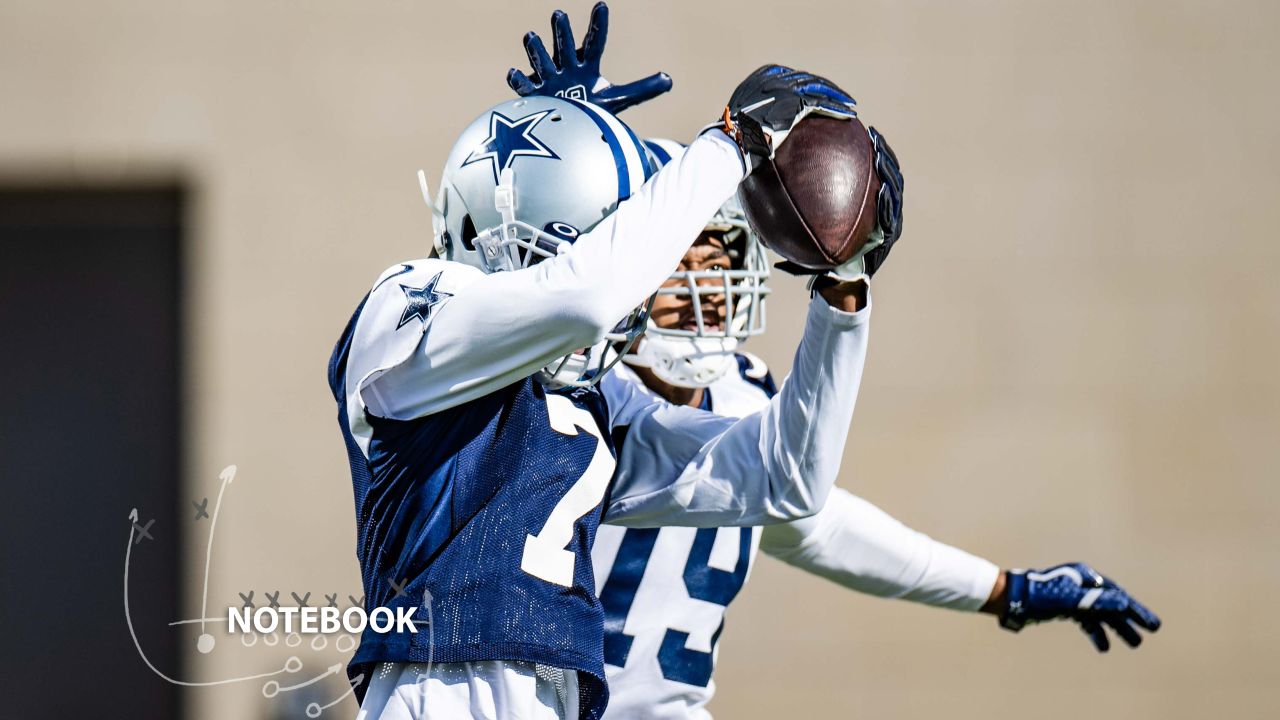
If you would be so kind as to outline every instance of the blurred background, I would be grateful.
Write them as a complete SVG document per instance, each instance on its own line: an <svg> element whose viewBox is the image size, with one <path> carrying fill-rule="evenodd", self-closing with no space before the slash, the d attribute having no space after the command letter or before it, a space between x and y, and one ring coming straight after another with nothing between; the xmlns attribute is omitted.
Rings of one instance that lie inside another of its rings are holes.
<svg viewBox="0 0 1280 720"><path fill-rule="evenodd" d="M675 78L674 92L623 116L640 135L686 139L716 115L738 80L763 62L779 61L829 75L859 98L862 118L891 137L908 177L905 239L876 283L876 321L865 380L840 483L935 537L1013 567L1085 559L1123 582L1167 623L1141 650L1100 655L1067 623L1007 634L990 619L858 596L765 558L731 611L720 645L716 717L989 718L1272 718L1280 716L1280 632L1271 607L1280 592L1280 249L1280 95L1275 92L1280 4L1258 1L816 0L786 3L615 0L605 74L623 82L662 68ZM201 613L218 618L252 592L254 600L360 596L350 482L324 372L330 350L355 305L383 267L430 252L430 223L413 174L424 167L433 185L454 137L487 106L507 97L505 70L526 64L519 38L563 6L583 33L590 2L245 2L7 0L0 9L0 352L9 410L0 414L0 528L5 717L296 718L313 702L326 718L355 715L342 674L326 674L347 652L266 638L251 647L213 627L213 651L197 650ZM804 292L792 278L776 278L769 334L747 346L784 374L799 335ZM279 683L319 682L271 696L262 681L223 681L279 670L292 654L305 666ZM122 573L128 566L128 610L121 612Z"/></svg>

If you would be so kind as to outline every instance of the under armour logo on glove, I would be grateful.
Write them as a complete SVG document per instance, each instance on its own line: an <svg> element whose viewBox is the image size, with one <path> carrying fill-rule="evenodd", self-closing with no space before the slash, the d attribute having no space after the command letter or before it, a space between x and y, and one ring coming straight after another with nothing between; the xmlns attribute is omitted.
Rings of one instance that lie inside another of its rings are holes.
<svg viewBox="0 0 1280 720"><path fill-rule="evenodd" d="M1103 626L1108 626L1132 647L1140 646L1142 639L1134 625L1151 632L1158 630L1161 624L1160 619L1115 583L1084 563L1068 563L1037 571L1012 570L1007 573L1007 589L1008 605L1000 617L1000 626L1015 632L1030 624L1061 618L1076 620L1100 652L1106 652L1111 645Z"/></svg>
<svg viewBox="0 0 1280 720"><path fill-rule="evenodd" d="M775 151L796 124L810 113L817 113L835 118L848 119L856 117L856 101L831 81L814 74L775 64L760 67L737 86L725 108L719 127L738 144L749 164L749 169L754 169L762 160L772 158Z"/></svg>

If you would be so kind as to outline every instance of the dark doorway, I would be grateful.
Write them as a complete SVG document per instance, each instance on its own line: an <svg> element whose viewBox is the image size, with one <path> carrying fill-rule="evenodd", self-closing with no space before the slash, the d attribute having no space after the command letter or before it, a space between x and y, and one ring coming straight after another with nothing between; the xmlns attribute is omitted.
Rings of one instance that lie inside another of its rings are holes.
<svg viewBox="0 0 1280 720"><path fill-rule="evenodd" d="M180 716L179 688L148 670L127 627L122 595L126 546L132 548L129 595L134 628L145 656L162 672L181 679L180 654L170 622L178 619L180 567L180 444L183 193L172 187L120 189L0 189L0 433L0 663L4 676L3 716L18 718L119 717L172 718ZM134 506L151 538L130 546L130 512Z"/></svg>

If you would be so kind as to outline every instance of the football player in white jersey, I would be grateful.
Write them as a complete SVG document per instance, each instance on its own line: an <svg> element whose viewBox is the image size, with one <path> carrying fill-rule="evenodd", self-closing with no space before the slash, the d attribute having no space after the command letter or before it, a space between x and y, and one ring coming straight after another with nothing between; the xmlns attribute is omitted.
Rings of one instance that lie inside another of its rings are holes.
<svg viewBox="0 0 1280 720"><path fill-rule="evenodd" d="M757 549L796 567L865 594L916 601L937 607L996 614L1007 628L1018 630L1024 623L1058 617L1076 618L1103 651L1108 641L1099 624L1108 624L1133 646L1142 640L1129 623L1154 630L1159 619L1085 565L1067 565L1040 572L1002 571L992 563L914 531L865 500L836 487L821 512L807 519L762 527L628 529L602 524L592 551L597 585L605 612L605 662L611 697L605 718L708 719L705 706L715 692L712 674L726 610L749 576ZM748 225L737 200L730 199L712 219L657 296L646 333L604 384L631 383L656 398L732 417L750 413L768 403L777 390L762 360L736 349L740 341L763 332L768 269L763 250ZM678 156L684 149L672 141L646 140L659 163Z"/></svg>
<svg viewBox="0 0 1280 720"><path fill-rule="evenodd" d="M381 273L355 310L331 356L329 379L351 468L357 524L357 548L368 609L416 610L417 632L364 632L348 670L362 704L359 718L599 718L607 701L603 655L603 612L596 594L589 550L601 519L628 525L751 526L807 517L824 504L836 473L859 384L870 312L865 277L826 278L813 294L792 373L772 403L738 420L658 401L633 384L597 385L646 324L647 302L736 185L810 112L851 119L852 98L820 76L766 65L735 89L721 122L708 127L683 155L655 174L636 135L605 109L573 98L532 97L500 103L470 123L449 155L434 208L437 256L403 262Z"/></svg>
<svg viewBox="0 0 1280 720"><path fill-rule="evenodd" d="M1161 625L1157 616L1087 565L1072 562L1040 571L1000 570L996 565L914 531L866 501L837 488L815 517L761 528L619 527L601 524L592 553L597 585L605 615L604 656L610 689L609 718L709 718L705 708L714 691L712 675L725 609L746 582L757 548L799 568L870 595L906 599L939 607L996 614L1002 627L1016 632L1027 624L1058 618L1073 618L1101 652L1110 648L1105 625L1135 648L1142 640L1134 625L1153 632ZM607 395L638 392L659 400L730 416L750 413L769 402L778 390L762 360L737 350L739 341L764 331L767 262L736 201L730 200L717 212L656 297L646 334L602 385ZM558 10L553 16L555 55L549 57L535 32L523 39L534 71L533 79L512 68L507 81L519 95L573 95L585 88L604 88L618 111L633 103L633 93L617 92L598 77L608 13L601 2L594 8L588 40L576 51L567 16ZM901 231L901 177L896 158L873 127L878 169L886 188L880 201L878 243L850 269L874 275ZM680 157L685 148L671 141L645 141L658 165ZM645 80L651 97L670 88L670 79L661 74Z"/></svg>

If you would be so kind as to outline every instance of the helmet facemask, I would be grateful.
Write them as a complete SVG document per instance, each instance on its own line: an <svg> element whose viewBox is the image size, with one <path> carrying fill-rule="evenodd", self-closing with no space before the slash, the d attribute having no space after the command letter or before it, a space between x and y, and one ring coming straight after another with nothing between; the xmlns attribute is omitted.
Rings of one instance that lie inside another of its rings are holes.
<svg viewBox="0 0 1280 720"><path fill-rule="evenodd" d="M591 347L566 355L544 367L540 373L540 378L544 384L552 388L569 387L589 387L600 381L608 371L630 352L636 341L644 332L653 300L652 296L645 304L636 308L600 341Z"/></svg>
<svg viewBox="0 0 1280 720"><path fill-rule="evenodd" d="M673 273L668 282L656 295L688 298L694 327L661 328L650 318L645 335L635 353L625 358L629 364L650 368L659 379L676 386L691 388L706 387L724 375L735 364L734 354L740 341L763 332L766 328L765 299L771 290L767 286L769 268L765 252L738 209L730 202L707 223L706 230L722 232L724 248L731 264L728 269L682 270ZM724 320L707 318L705 309L720 304L724 304Z"/></svg>
<svg viewBox="0 0 1280 720"><path fill-rule="evenodd" d="M486 272L512 271L527 268L545 259L567 251L580 233L578 229L566 223L558 222L549 223L546 229L541 230L515 217L515 199L514 176L512 169L503 170L495 192L495 206L500 215L501 221L499 225L481 230L470 240L477 249Z"/></svg>
<svg viewBox="0 0 1280 720"><path fill-rule="evenodd" d="M745 230L732 229L725 233L726 251L730 256L731 268L725 269L677 271L670 276L677 284L660 288L656 295L687 297L692 307L695 329L663 328L652 323L648 331L660 336L675 338L728 338L740 340L763 333L766 329L765 298L772 291L766 286L769 270L764 250ZM725 321L709 322L703 308L714 304L708 300L721 295L725 306ZM708 229L720 229L709 225Z"/></svg>
<svg viewBox="0 0 1280 720"><path fill-rule="evenodd" d="M436 202L431 202L423 180L423 195L432 209L436 256L469 265L486 273L523 270L546 258L565 252L580 234L590 230L644 184L654 170L647 151L629 128L606 110L588 103L556 97L532 96L503 101L480 114L462 131L446 159ZM554 360L544 367L539 378L555 386L590 386L599 380L646 328L648 307L635 308L597 344Z"/></svg>
<svg viewBox="0 0 1280 720"><path fill-rule="evenodd" d="M480 230L472 241L479 254L487 272L513 271L528 268L547 258L566 252L579 234L578 229L565 223L552 222L543 231L515 217L516 198L513 170L507 169L502 172L495 193L495 205L501 217L500 225ZM653 301L651 297L646 303L635 308L595 345L564 356L546 365L540 372L540 379L551 388L593 386L626 354L645 329Z"/></svg>

